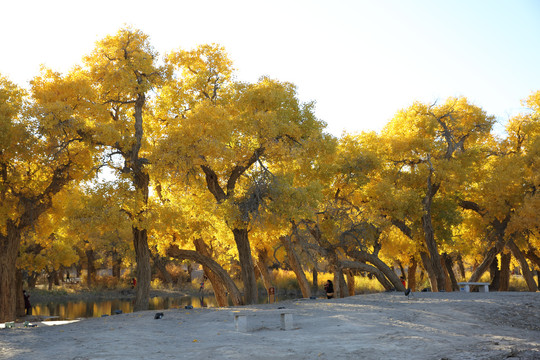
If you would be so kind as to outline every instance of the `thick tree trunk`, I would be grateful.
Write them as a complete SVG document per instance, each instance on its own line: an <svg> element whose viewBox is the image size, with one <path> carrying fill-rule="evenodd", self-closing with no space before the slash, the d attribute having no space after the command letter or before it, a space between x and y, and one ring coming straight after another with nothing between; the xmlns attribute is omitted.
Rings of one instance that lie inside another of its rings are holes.
<svg viewBox="0 0 540 360"><path fill-rule="evenodd" d="M433 292L434 291L438 288L437 285L437 278L433 270L431 261L427 252L421 251L420 254L422 262L424 269L428 275L431 284L431 288Z"/></svg>
<svg viewBox="0 0 540 360"><path fill-rule="evenodd" d="M16 288L17 302L17 317L21 317L26 315L26 311L25 307L23 291L23 280L22 271L18 269L17 268L16 281L17 290Z"/></svg>
<svg viewBox="0 0 540 360"><path fill-rule="evenodd" d="M343 298L347 296L347 283L346 285L345 279L343 275L343 270L340 268L336 268L334 271L334 277L333 281L334 289L334 297L337 298Z"/></svg>
<svg viewBox="0 0 540 360"><path fill-rule="evenodd" d="M424 241L429 254L429 259L431 263L431 270L436 280L436 287L432 286L432 290L442 291L446 289L446 279L443 266L442 266L437 244L435 239L431 211L433 198L439 189L440 184L432 184L432 174L433 170L431 168L427 181L427 193L422 201L423 207L422 224L424 232Z"/></svg>
<svg viewBox="0 0 540 360"><path fill-rule="evenodd" d="M248 229L236 229L233 229L233 233L239 255L242 277L244 288L244 300L246 304L257 304L258 300L258 296L257 285L255 277L254 268L250 245L248 235Z"/></svg>
<svg viewBox="0 0 540 360"><path fill-rule="evenodd" d="M413 292L416 291L416 280L417 262L416 258L413 256L411 256L410 261L409 267L407 275L408 286Z"/></svg>
<svg viewBox="0 0 540 360"><path fill-rule="evenodd" d="M354 273L350 270L345 270L344 273L346 276L348 292L349 297L350 296L354 296L355 294L355 278Z"/></svg>
<svg viewBox="0 0 540 360"><path fill-rule="evenodd" d="M488 270L490 265L498 254L504 249L505 243L500 237L495 245L489 249L484 258L482 262L475 270L468 281L471 282L478 282L484 273Z"/></svg>
<svg viewBox="0 0 540 360"><path fill-rule="evenodd" d="M446 253L443 253L443 258L444 264L450 280L450 290L453 291L459 291L460 289L457 283L457 282L453 269L453 264L451 256Z"/></svg>
<svg viewBox="0 0 540 360"><path fill-rule="evenodd" d="M491 282L489 286L489 290L492 291L499 291L500 287L500 272L499 268L498 259L499 258L495 257L491 264L489 268Z"/></svg>
<svg viewBox="0 0 540 360"><path fill-rule="evenodd" d="M0 231L0 322L15 321L17 313L16 310L17 297L16 274L16 262L20 241L20 232L8 219L7 235L3 235Z"/></svg>
<svg viewBox="0 0 540 360"><path fill-rule="evenodd" d="M258 251L258 258L256 264L257 268L261 275L264 285L267 290L267 292L270 287L274 287L274 283L272 275L269 270L269 264L270 262L268 253L266 249Z"/></svg>
<svg viewBox="0 0 540 360"><path fill-rule="evenodd" d="M512 239L507 243L514 256L520 264L522 271L523 276L528 286L528 290L532 292L536 292L538 288L533 275L530 270L529 266L525 257L519 248Z"/></svg>
<svg viewBox="0 0 540 360"><path fill-rule="evenodd" d="M227 296L225 287L219 276L209 269L208 265L202 264L204 273L211 283L216 300L219 307L224 307L228 306ZM197 252L206 257L212 258L211 252L207 245L202 238L194 239L194 244Z"/></svg>
<svg viewBox="0 0 540 360"><path fill-rule="evenodd" d="M232 303L236 306L243 305L242 297L240 292L233 281L224 269L216 262L212 259L205 256L195 251L178 249L180 248L171 245L167 251L167 255L173 257L180 259L188 259L207 267L218 276L230 294Z"/></svg>
<svg viewBox="0 0 540 360"><path fill-rule="evenodd" d="M291 266L295 274L301 290L303 298L307 298L311 297L311 292L310 287L295 250L294 251L293 245L289 236L281 236L280 240L284 247L286 251L290 266Z"/></svg>
<svg viewBox="0 0 540 360"><path fill-rule="evenodd" d="M503 253L505 252L501 253L501 261L500 282L499 291L509 291L510 269L511 257L511 253Z"/></svg>
<svg viewBox="0 0 540 360"><path fill-rule="evenodd" d="M134 227L132 227L134 247L135 251L137 268L136 266L136 276L137 284L135 289L136 291L136 296L134 308L134 311L141 311L148 310L149 304L150 287L151 281L150 251L148 245L147 234L147 230Z"/></svg>

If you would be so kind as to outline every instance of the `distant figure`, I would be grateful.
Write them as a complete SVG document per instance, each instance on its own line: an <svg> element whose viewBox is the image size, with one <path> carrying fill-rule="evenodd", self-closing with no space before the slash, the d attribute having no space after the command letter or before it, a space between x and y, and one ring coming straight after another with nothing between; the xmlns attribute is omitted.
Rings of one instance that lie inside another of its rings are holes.
<svg viewBox="0 0 540 360"><path fill-rule="evenodd" d="M66 282L70 282L70 274L68 270L66 273Z"/></svg>
<svg viewBox="0 0 540 360"><path fill-rule="evenodd" d="M401 282L406 289L406 281L404 276L401 276L400 278Z"/></svg>
<svg viewBox="0 0 540 360"><path fill-rule="evenodd" d="M205 282L207 279L206 275L204 275L200 284L199 292L202 292L204 290L204 286Z"/></svg>
<svg viewBox="0 0 540 360"><path fill-rule="evenodd" d="M132 278L131 285L131 289L134 289L136 286L136 282L137 284L136 278Z"/></svg>
<svg viewBox="0 0 540 360"><path fill-rule="evenodd" d="M334 297L334 291L333 284L331 280L327 280L326 285L325 283L324 287L327 297L327 299L330 299Z"/></svg>
<svg viewBox="0 0 540 360"><path fill-rule="evenodd" d="M32 309L31 304L29 299L30 295L28 294L27 294L26 290L23 290L24 302L26 313L26 315L31 315L32 313Z"/></svg>

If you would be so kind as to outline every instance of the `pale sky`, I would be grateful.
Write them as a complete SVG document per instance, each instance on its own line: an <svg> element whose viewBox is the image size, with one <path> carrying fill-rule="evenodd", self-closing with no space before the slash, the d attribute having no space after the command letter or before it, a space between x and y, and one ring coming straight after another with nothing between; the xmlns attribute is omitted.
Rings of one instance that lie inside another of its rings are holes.
<svg viewBox="0 0 540 360"><path fill-rule="evenodd" d="M536 0L359 0L355 1L281 0L266 1L248 0L209 0L201 1L129 0L59 1L1 0L2 18L0 22L1 40L0 73L23 87L38 71L41 63L57 71L66 72L92 50L96 41L128 24L148 34L155 49L162 54L178 48L189 49L204 43L218 43L224 46L234 62L238 79L253 82L263 75L296 84L301 101L316 101L316 115L328 123L328 131L338 137L343 131L356 132L381 129L397 111L410 105L416 100L424 102L444 101L449 96L464 96L503 123L512 115L522 110L520 101L540 88L540 1Z"/></svg>

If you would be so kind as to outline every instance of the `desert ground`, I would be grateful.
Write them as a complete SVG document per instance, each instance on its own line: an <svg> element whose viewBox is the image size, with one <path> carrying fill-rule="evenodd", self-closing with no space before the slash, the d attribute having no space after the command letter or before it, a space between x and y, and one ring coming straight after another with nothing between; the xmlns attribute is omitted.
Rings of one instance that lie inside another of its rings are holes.
<svg viewBox="0 0 540 360"><path fill-rule="evenodd" d="M448 359L454 360L477 359L540 359L540 292L444 293L417 292L408 297L398 292L391 292L356 296L340 299L307 299L289 300L273 304L223 308L170 309L164 310L162 319L155 319L156 311L139 312L67 322L55 321L34 322L35 327L25 327L23 322L16 323L14 328L5 328L0 324L0 359L93 359L341 359ZM284 308L293 314L292 330L280 330L280 315L270 309ZM250 312L247 331L237 331L232 313L239 310Z"/></svg>

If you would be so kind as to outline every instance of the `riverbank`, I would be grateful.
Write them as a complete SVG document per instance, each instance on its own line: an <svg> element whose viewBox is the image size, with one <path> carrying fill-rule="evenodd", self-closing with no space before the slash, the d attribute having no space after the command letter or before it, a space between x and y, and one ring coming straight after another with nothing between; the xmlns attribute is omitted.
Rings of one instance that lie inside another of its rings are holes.
<svg viewBox="0 0 540 360"><path fill-rule="evenodd" d="M40 324L33 328L25 328L19 323L12 329L0 329L0 359L162 359L434 359L438 360L477 359L540 359L540 293L503 292L485 293L414 293L411 299L400 293L386 293L362 295L341 299L304 299L284 301L273 305L256 305L241 307L264 314L260 311L282 307L293 313L293 330L280 330L279 315L260 315L247 332L237 332L231 312L235 308L172 309L163 311L163 319L154 319L156 311L148 311L89 319L63 325L51 326Z"/></svg>

